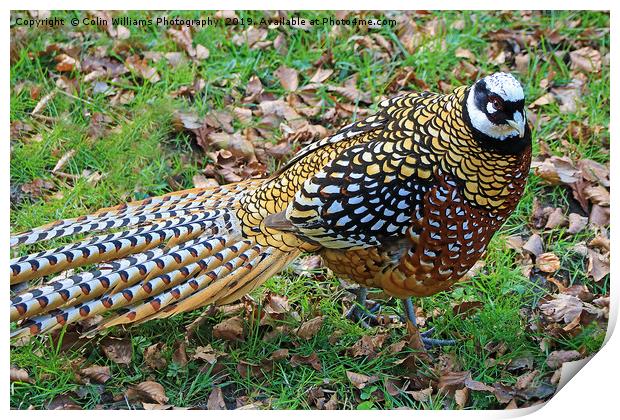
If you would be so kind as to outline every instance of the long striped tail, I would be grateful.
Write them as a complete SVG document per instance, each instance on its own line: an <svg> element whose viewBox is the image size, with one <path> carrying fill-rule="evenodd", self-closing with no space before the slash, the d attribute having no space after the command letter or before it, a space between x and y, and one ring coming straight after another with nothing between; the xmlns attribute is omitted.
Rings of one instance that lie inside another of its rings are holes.
<svg viewBox="0 0 620 420"><path fill-rule="evenodd" d="M11 336L18 336L48 332L65 325L98 315L106 316L100 328L164 317L210 304L224 304L238 299L284 268L300 253L296 250L282 251L272 246L262 245L242 235L242 225L236 214L240 199L261 184L253 180L212 189L197 189L184 191L99 211L89 216L58 221L11 237L11 246L25 245L62 237L97 232L103 233L61 247L12 259L10 265L12 285L57 274L46 282L19 292L11 297L10 318L18 324ZM91 267L66 277L67 270L84 268Z"/></svg>

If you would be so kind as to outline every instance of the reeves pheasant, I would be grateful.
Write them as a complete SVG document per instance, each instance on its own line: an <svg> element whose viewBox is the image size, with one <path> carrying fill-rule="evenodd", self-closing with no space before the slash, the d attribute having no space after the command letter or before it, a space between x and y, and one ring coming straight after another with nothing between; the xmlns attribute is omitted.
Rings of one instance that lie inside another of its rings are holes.
<svg viewBox="0 0 620 420"><path fill-rule="evenodd" d="M12 336L43 333L98 314L107 315L101 327L160 318L212 304L224 304L240 298L288 265L302 252L317 252L337 275L366 287L377 287L398 298L423 297L448 289L482 256L490 240L517 205L526 183L531 157L531 133L526 121L523 88L512 75L497 72L478 81L472 86L459 87L450 94L410 93L381 102L376 114L340 129L337 133L304 148L273 176L208 189L191 189L99 211L91 215L56 222L10 237L12 247L78 234L94 234L70 245L13 259L10 266L11 285L49 276L48 282L15 293L11 300L11 320L18 322ZM88 265L88 269L68 277L51 275ZM406 300L409 320L414 322L410 300Z"/></svg>

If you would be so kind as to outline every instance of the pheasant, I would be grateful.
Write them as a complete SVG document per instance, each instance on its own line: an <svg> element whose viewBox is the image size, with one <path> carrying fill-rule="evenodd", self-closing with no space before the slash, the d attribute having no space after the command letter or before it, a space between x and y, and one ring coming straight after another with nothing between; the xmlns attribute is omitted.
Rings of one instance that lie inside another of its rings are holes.
<svg viewBox="0 0 620 420"><path fill-rule="evenodd" d="M219 305L237 300L286 267L303 252L318 253L336 275L365 287L380 288L393 297L404 299L408 324L416 324L410 297L425 297L450 288L481 258L491 238L515 208L524 190L531 158L531 132L526 122L523 87L511 74L495 73L447 94L408 93L380 102L378 112L300 150L284 167L270 177L203 189L195 188L101 210L86 216L58 221L11 237L11 248L67 236L93 234L72 244L12 259L10 281L18 289L11 298L10 319L16 323L11 336L41 334L99 314L106 316L99 328L163 318L212 304ZM30 287L16 284L56 274L47 281ZM66 270L89 266L68 277Z"/></svg>

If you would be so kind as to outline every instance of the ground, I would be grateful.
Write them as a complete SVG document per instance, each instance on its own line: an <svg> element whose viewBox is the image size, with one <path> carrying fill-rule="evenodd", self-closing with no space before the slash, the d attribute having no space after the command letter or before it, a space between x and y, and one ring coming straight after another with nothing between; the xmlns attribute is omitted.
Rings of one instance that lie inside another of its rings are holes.
<svg viewBox="0 0 620 420"><path fill-rule="evenodd" d="M185 188L223 183L271 173L300 147L372 111L380 99L411 90L446 91L497 70L513 72L524 84L534 141L534 164L525 194L514 214L492 241L483 262L450 291L416 301L421 328L435 327L435 337L456 339L458 344L419 354L406 345L406 330L398 320L369 330L344 318L353 298L316 258L308 257L266 283L238 305L151 322L125 329L116 328L86 341L73 330L11 343L11 408L39 408L313 408L365 409L372 408L479 409L524 407L552 397L564 362L594 354L602 345L607 325L609 297L609 14L600 12L410 12L362 13L302 12L307 20L326 17L394 20L383 26L261 24L261 19L297 16L292 13L170 12L169 17L215 18L208 27L85 24L82 19L110 19L105 12L54 12L50 16L81 21L78 26L27 28L14 23L11 28L11 231L17 232L62 218L79 216L110 205ZM373 290L370 297L383 305L381 314L397 316L402 310L398 302ZM154 20L164 12L127 12L112 16ZM13 13L12 22L19 18L46 18L49 12ZM40 248L17 249L15 255Z"/></svg>

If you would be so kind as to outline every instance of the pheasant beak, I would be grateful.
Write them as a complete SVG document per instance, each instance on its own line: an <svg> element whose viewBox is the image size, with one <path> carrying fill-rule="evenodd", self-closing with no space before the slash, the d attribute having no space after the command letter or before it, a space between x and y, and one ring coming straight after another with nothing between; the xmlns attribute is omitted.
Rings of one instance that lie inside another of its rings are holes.
<svg viewBox="0 0 620 420"><path fill-rule="evenodd" d="M524 115L519 112L515 112L512 120L507 120L506 123L516 130L519 134L519 138L523 138L525 133L525 121L523 116Z"/></svg>

